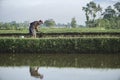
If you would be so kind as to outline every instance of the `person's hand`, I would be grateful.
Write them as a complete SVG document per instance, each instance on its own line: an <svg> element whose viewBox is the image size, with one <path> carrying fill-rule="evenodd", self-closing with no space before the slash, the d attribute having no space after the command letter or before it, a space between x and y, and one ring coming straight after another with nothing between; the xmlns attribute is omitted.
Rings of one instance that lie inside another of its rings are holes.
<svg viewBox="0 0 120 80"><path fill-rule="evenodd" d="M36 31L37 32L39 32L37 28Z"/></svg>

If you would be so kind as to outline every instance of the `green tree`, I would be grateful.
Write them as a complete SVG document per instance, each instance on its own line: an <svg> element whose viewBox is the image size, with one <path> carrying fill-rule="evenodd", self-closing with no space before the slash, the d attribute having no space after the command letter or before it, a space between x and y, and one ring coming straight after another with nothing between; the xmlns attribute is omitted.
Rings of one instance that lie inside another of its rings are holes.
<svg viewBox="0 0 120 80"><path fill-rule="evenodd" d="M110 6L108 6L105 10L105 12L103 14L103 19L107 19L109 21L104 24L108 24L106 23L110 24L105 27L108 29L112 28L110 29L116 29L120 28L120 18L118 14L115 10L116 9L114 9ZM114 6L115 6L115 5L114 4Z"/></svg>
<svg viewBox="0 0 120 80"><path fill-rule="evenodd" d="M71 25L72 28L76 28L77 24L76 23L76 19L74 18L72 18Z"/></svg>
<svg viewBox="0 0 120 80"><path fill-rule="evenodd" d="M87 22L89 21L89 11L88 7L83 7L82 11L83 9L85 12L85 14Z"/></svg>
<svg viewBox="0 0 120 80"><path fill-rule="evenodd" d="M96 4L96 3L92 1L90 2L85 6L87 7L83 7L82 11L83 9L85 12L86 18L87 22L86 20L86 25L90 27L96 27L95 18L97 17L97 13L100 12L102 12L102 10L101 6Z"/></svg>
<svg viewBox="0 0 120 80"><path fill-rule="evenodd" d="M5 23L2 25L2 29L9 29L7 30L11 29L11 24L9 23Z"/></svg>
<svg viewBox="0 0 120 80"><path fill-rule="evenodd" d="M18 23L15 22L17 21L13 21L7 24L10 24L10 29L17 29L19 27Z"/></svg>
<svg viewBox="0 0 120 80"><path fill-rule="evenodd" d="M104 10L106 11L102 14L104 19L110 19L114 17L115 17L116 13L114 9L113 10L111 6L109 6Z"/></svg>
<svg viewBox="0 0 120 80"><path fill-rule="evenodd" d="M44 25L48 27L55 26L56 24L54 20L52 19L48 19L50 20L46 20L44 23Z"/></svg>
<svg viewBox="0 0 120 80"><path fill-rule="evenodd" d="M117 9L118 13L117 13L120 18L120 2L116 2L118 3L114 4L115 9Z"/></svg>
<svg viewBox="0 0 120 80"><path fill-rule="evenodd" d="M0 29L2 29L2 27L3 23L1 21L0 23Z"/></svg>

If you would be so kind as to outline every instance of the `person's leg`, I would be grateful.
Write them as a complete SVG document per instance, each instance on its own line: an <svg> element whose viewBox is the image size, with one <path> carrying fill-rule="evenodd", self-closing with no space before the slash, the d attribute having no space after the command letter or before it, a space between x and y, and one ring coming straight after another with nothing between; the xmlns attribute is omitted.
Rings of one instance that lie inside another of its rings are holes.
<svg viewBox="0 0 120 80"><path fill-rule="evenodd" d="M31 30L33 31L33 38L36 38L36 30L35 29Z"/></svg>
<svg viewBox="0 0 120 80"><path fill-rule="evenodd" d="M29 31L30 36L34 38L35 37L34 34L34 29L33 31L34 28L33 27L35 26L31 25L30 24Z"/></svg>
<svg viewBox="0 0 120 80"><path fill-rule="evenodd" d="M29 29L29 33L31 36L32 32L32 27L30 25Z"/></svg>

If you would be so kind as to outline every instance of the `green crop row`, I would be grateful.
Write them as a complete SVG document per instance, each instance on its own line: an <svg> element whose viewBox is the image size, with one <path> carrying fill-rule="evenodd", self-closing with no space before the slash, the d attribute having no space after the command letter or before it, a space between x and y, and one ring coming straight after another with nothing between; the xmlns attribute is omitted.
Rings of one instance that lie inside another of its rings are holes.
<svg viewBox="0 0 120 80"><path fill-rule="evenodd" d="M102 33L106 32L107 33L117 33L115 32L119 33L120 31L120 29L107 29L98 27L96 28L50 28L40 27L39 30L40 32L45 33L82 33L80 32L87 33L85 32L89 33L87 32L100 33L98 32ZM0 30L0 34L1 34L8 33L6 34L13 33L29 33L29 29L24 29L22 30Z"/></svg>
<svg viewBox="0 0 120 80"><path fill-rule="evenodd" d="M49 38L33 39L18 39L16 38L14 39L15 38L11 39L7 38L2 39L1 37L0 42L0 53L119 53L120 51L120 38Z"/></svg>

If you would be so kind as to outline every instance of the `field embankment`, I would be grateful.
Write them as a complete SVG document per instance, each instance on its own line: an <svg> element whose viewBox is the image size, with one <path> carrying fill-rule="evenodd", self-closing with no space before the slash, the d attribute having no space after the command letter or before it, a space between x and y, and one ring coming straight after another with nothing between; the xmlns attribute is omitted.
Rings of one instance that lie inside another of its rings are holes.
<svg viewBox="0 0 120 80"><path fill-rule="evenodd" d="M1 38L0 41L0 53L119 53L120 51L120 38L76 38L70 37L72 38L51 38L31 39L25 38L27 39L10 38Z"/></svg>
<svg viewBox="0 0 120 80"><path fill-rule="evenodd" d="M67 33L37 33L37 37L39 38L44 37L104 37L102 36L107 37L120 37L120 33L118 32L109 32L111 33L105 32L78 32L80 33L76 32L69 32ZM29 33L8 33L10 34L6 33L2 33L1 35L0 33L0 37L20 37L21 36L30 37Z"/></svg>
<svg viewBox="0 0 120 80"><path fill-rule="evenodd" d="M44 37L104 37L102 36L107 37L120 37L120 30L115 29L111 29L107 30L103 28L40 28L39 32L40 30L40 32L37 33L37 37L39 38ZM0 37L19 37L21 36L30 37L28 29L23 29L25 30L0 30Z"/></svg>

